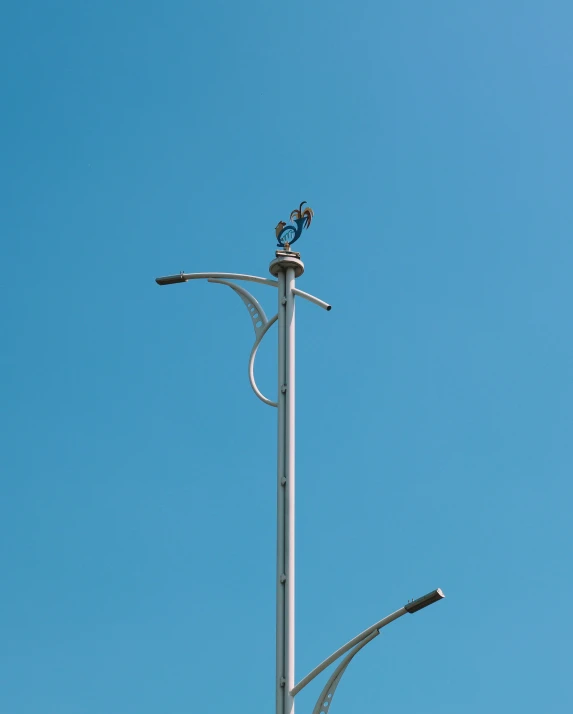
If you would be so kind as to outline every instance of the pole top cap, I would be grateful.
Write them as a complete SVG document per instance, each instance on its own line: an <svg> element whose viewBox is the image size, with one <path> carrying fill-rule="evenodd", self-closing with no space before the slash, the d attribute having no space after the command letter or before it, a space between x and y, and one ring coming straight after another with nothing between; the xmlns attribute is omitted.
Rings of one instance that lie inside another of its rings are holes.
<svg viewBox="0 0 573 714"><path fill-rule="evenodd" d="M276 258L270 263L269 268L270 274L276 277L280 271L285 271L289 268L294 268L296 278L300 277L304 272L304 265L300 258L300 254L293 251L288 251L276 250Z"/></svg>

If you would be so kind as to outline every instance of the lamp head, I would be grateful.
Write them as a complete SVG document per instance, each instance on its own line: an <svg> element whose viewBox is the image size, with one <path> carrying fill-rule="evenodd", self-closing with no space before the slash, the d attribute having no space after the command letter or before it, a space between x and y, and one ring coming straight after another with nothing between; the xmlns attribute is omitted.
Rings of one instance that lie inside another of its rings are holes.
<svg viewBox="0 0 573 714"><path fill-rule="evenodd" d="M425 595L406 604L404 607L408 613L412 614L444 598L445 596L439 588Z"/></svg>
<svg viewBox="0 0 573 714"><path fill-rule="evenodd" d="M188 281L185 275L182 271L179 275L176 275L156 278L156 283L159 285L167 285L179 283Z"/></svg>

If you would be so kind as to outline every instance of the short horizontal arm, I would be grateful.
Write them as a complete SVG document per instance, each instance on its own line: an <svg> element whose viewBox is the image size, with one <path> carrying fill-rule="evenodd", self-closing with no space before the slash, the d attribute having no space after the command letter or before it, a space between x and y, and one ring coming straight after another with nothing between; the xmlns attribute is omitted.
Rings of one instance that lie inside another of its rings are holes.
<svg viewBox="0 0 573 714"><path fill-rule="evenodd" d="M209 279L231 279L252 282L278 287L278 281L261 277L243 274L206 272L202 273L185 273L181 272L180 274L156 278L156 283L160 285L167 285L190 281L190 280Z"/></svg>
<svg viewBox="0 0 573 714"><path fill-rule="evenodd" d="M395 612L369 627L333 653L298 683L291 691L291 695L294 696L331 664L344 654L367 638L374 632L382 628L407 613L405 606Z"/></svg>
<svg viewBox="0 0 573 714"><path fill-rule="evenodd" d="M332 306L329 304L312 295L300 290L296 288L292 288L292 292L296 295L311 302L328 311L330 311Z"/></svg>

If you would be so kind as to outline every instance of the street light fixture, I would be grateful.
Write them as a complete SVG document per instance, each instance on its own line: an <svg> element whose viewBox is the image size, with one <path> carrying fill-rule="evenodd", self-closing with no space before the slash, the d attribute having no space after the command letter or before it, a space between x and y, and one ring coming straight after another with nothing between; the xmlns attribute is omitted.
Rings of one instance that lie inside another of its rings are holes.
<svg viewBox="0 0 573 714"><path fill-rule="evenodd" d="M445 596L439 588L421 597L410 602L404 606L406 611L411 614L412 614L426 607L439 601L445 597Z"/></svg>
<svg viewBox="0 0 573 714"><path fill-rule="evenodd" d="M161 286L200 280L226 285L240 297L250 314L256 338L248 362L249 381L255 394L262 402L277 409L277 559L276 584L276 714L294 714L294 697L311 681L341 656L349 652L330 678L315 707L313 714L326 714L335 690L350 661L364 646L378 635L381 628L405 614L415 612L445 597L439 589L408 604L370 627L331 655L296 685L294 677L295 651L294 627L295 587L294 533L295 525L295 296L304 299L328 311L332 305L295 287L296 279L304 273L304 266L298 253L291 250L291 246L309 226L313 217L313 211L303 203L290 214L290 223L280 222L275 229L279 249L269 267L273 279L245 274L216 272L184 273L157 278L156 282ZM278 322L278 386L276 401L263 395L256 384L254 373L254 362L260 343L274 322ZM230 281L252 282L278 288L278 313L269 320L260 304L244 287Z"/></svg>

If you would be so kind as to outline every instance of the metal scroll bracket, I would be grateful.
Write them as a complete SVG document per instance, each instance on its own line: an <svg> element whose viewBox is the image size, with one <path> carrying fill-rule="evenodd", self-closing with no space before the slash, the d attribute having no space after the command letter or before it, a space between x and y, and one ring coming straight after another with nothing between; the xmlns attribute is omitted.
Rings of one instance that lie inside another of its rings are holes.
<svg viewBox="0 0 573 714"><path fill-rule="evenodd" d="M322 691L320 696L313 710L313 714L327 714L330 710L333 697L337 687L343 675L351 661L354 657L363 647L380 634L380 630L375 630L371 634L353 648L351 651L343 660L335 670Z"/></svg>
<svg viewBox="0 0 573 714"><path fill-rule="evenodd" d="M255 341L249 359L248 369L250 384L256 396L267 405L277 407L277 402L271 400L264 396L258 388L254 376L254 364L257 351L262 339L270 328L278 320L278 314L273 317L269 320L260 304L252 294L242 287L226 280L215 278L209 278L207 282L223 284L229 287L237 293L245 305L250 315L255 333Z"/></svg>

